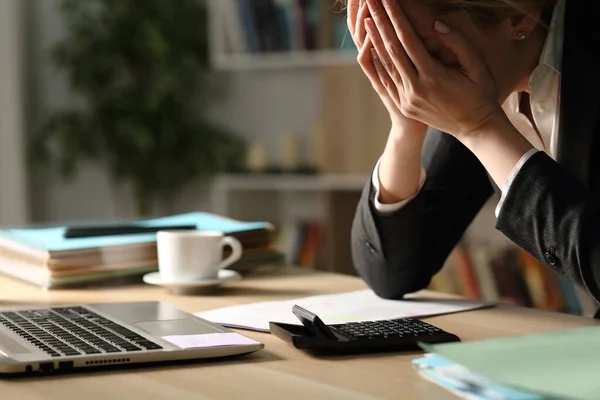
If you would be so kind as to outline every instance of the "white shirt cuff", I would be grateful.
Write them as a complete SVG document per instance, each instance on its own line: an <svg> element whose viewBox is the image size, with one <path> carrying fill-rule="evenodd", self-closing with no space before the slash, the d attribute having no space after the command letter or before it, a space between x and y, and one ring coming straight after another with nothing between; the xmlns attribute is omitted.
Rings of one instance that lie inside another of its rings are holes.
<svg viewBox="0 0 600 400"><path fill-rule="evenodd" d="M524 164L528 161L531 156L540 150L533 148L524 154L515 166L505 181L502 190L502 195L500 200L495 210L496 219L499 214L505 198L509 191L511 185L520 170Z"/></svg>
<svg viewBox="0 0 600 400"><path fill-rule="evenodd" d="M380 161L379 159L373 171L372 178L372 183L375 189L374 204L376 211L381 215L389 215L395 213L416 197L421 190L424 184L426 177L426 173L424 168L421 164L421 169L419 189L415 195L400 202L389 204L382 204L379 200L380 191L379 178L379 167Z"/></svg>

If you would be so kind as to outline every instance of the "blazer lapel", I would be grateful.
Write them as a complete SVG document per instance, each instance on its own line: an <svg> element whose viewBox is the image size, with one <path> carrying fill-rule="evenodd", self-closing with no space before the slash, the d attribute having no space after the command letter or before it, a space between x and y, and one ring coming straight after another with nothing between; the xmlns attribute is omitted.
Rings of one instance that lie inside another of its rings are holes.
<svg viewBox="0 0 600 400"><path fill-rule="evenodd" d="M561 91L561 98L559 136L557 150L557 162L577 176L586 186L590 186L590 179L591 159L595 134L600 127L598 126L600 107L600 62L597 55L600 48L600 39L594 29L595 23L591 21L589 9L586 10L586 2L567 0L565 19Z"/></svg>

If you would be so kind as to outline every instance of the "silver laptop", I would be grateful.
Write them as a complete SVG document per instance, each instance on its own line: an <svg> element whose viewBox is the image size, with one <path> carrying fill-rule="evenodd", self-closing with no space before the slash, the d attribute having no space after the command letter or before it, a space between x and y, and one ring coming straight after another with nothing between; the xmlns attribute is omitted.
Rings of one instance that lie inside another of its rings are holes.
<svg viewBox="0 0 600 400"><path fill-rule="evenodd" d="M43 308L0 310L0 374L14 374L60 371L107 366L213 358L248 354L262 349L264 345L248 337L180 310L162 302L128 302L124 303L89 304Z"/></svg>

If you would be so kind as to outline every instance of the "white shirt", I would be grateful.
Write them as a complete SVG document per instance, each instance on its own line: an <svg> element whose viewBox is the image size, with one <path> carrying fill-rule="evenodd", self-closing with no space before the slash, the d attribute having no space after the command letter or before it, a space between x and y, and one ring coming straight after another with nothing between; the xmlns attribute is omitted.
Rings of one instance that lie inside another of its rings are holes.
<svg viewBox="0 0 600 400"><path fill-rule="evenodd" d="M518 131L532 144L533 148L522 157L504 182L502 189L502 196L496 208L496 216L498 216L504 200L514 179L522 167L531 156L539 151L543 151L555 160L557 149L559 127L560 83L561 79L564 27L564 20L565 0L559 0L555 6L549 30L540 58L540 62L530 77L530 105L534 121L538 129L539 134L526 116L519 110L520 94L515 92L510 95L502 106L508 118ZM379 180L378 176L379 160L372 175L372 182L376 192L375 197L375 208L381 215L388 215L397 211L413 199L416 195L401 202L390 204L383 204L379 202ZM422 167L419 192L422 188L427 175Z"/></svg>

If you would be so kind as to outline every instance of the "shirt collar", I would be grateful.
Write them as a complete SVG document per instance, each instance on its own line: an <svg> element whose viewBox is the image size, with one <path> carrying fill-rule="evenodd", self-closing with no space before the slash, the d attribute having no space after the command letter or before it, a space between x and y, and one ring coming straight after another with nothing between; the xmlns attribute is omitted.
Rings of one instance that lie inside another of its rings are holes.
<svg viewBox="0 0 600 400"><path fill-rule="evenodd" d="M565 4L566 0L558 0L554 8L547 37L543 47L540 59L540 64L545 65L553 69L558 73L562 73L562 58L563 52L564 30Z"/></svg>

